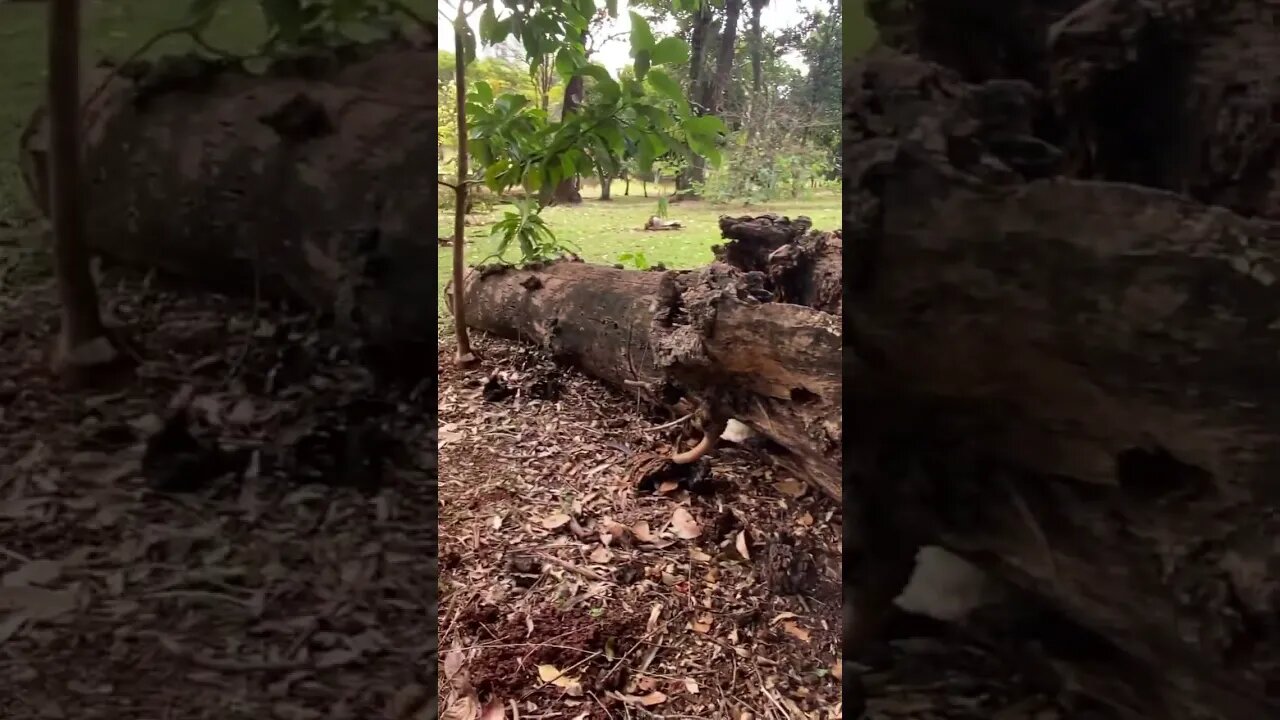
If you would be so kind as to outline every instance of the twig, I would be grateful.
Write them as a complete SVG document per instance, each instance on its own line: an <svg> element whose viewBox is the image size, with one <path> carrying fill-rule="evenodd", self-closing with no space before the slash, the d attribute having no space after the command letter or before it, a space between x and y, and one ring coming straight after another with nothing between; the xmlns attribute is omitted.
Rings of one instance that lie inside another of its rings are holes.
<svg viewBox="0 0 1280 720"><path fill-rule="evenodd" d="M181 35L186 35L197 45L209 52L227 59L234 59L241 60L245 58L212 46L205 41L200 33L200 27L198 23L193 23L170 29L158 33L150 38L122 62L118 63L94 90L82 104L81 111L86 110L102 93L113 79L119 75L120 69L127 66L140 58L153 48L157 43L170 37Z"/></svg>
<svg viewBox="0 0 1280 720"><path fill-rule="evenodd" d="M590 580L601 582L605 582L607 579L592 571L578 566L545 553L537 553L537 555L547 561L564 569L575 573Z"/></svg>
<svg viewBox="0 0 1280 720"><path fill-rule="evenodd" d="M173 589L175 590L163 590L146 593L143 597L158 599L179 599L183 598L212 600L236 604L250 609L254 607L250 601L242 600L229 594L200 590Z"/></svg>
<svg viewBox="0 0 1280 720"><path fill-rule="evenodd" d="M688 414L669 422L656 426L639 430L642 432L654 432L666 429L680 424L693 417L694 413L688 413Z"/></svg>
<svg viewBox="0 0 1280 720"><path fill-rule="evenodd" d="M31 562L31 558L21 554L6 547L0 545L0 554L18 562L26 564Z"/></svg>

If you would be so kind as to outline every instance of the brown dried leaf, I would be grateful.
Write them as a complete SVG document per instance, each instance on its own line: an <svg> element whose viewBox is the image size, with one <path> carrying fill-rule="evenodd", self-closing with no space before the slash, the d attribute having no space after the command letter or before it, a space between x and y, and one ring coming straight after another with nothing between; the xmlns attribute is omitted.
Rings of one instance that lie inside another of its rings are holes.
<svg viewBox="0 0 1280 720"><path fill-rule="evenodd" d="M440 720L478 720L480 713L480 702L474 695L464 695L459 697L441 712Z"/></svg>
<svg viewBox="0 0 1280 720"><path fill-rule="evenodd" d="M690 540L699 537L702 533L702 529L686 508L678 507L674 512L671 521L672 526L677 536L682 539Z"/></svg>
<svg viewBox="0 0 1280 720"><path fill-rule="evenodd" d="M445 653L443 668L446 680L451 679L463 667L463 651L456 649Z"/></svg>
<svg viewBox="0 0 1280 720"><path fill-rule="evenodd" d="M690 622L690 627L693 631L701 634L705 634L709 632L713 624L714 619L709 615L704 614L698 617L694 620Z"/></svg>
<svg viewBox="0 0 1280 720"><path fill-rule="evenodd" d="M798 498L804 495L807 490L807 486L803 483L792 478L786 478L774 484L779 493L792 498Z"/></svg>
<svg viewBox="0 0 1280 720"><path fill-rule="evenodd" d="M253 402L248 398L244 398L236 402L226 419L229 424L242 426L251 424L255 417L255 410Z"/></svg>
<svg viewBox="0 0 1280 720"><path fill-rule="evenodd" d="M61 563L57 561L44 559L36 559L28 562L19 568L4 575L3 579L0 584L6 587L19 587L33 585L48 585L58 579L62 574L63 568Z"/></svg>
<svg viewBox="0 0 1280 720"><path fill-rule="evenodd" d="M679 488L679 483L671 480L661 482L658 488L658 492L662 494L666 494L674 492Z"/></svg>
<svg viewBox="0 0 1280 720"><path fill-rule="evenodd" d="M667 701L668 697L666 694L655 690L643 696L629 695L619 693L618 697L628 704L637 705L641 705L647 707L658 705Z"/></svg>
<svg viewBox="0 0 1280 720"><path fill-rule="evenodd" d="M34 620L45 620L52 619L76 609L75 595L69 591L48 589L31 586L15 586L13 587L0 587L0 611L15 610Z"/></svg>
<svg viewBox="0 0 1280 720"><path fill-rule="evenodd" d="M797 524L798 524L804 527L810 527L815 523L813 516L808 512L804 512L797 520Z"/></svg>
<svg viewBox="0 0 1280 720"><path fill-rule="evenodd" d="M492 700L482 709L479 720L505 720L506 716L505 707L501 700Z"/></svg>
<svg viewBox="0 0 1280 720"><path fill-rule="evenodd" d="M541 682L552 684L565 690L566 694L577 697L584 693L579 679L565 674L554 665L546 664L539 664L538 673Z"/></svg>
<svg viewBox="0 0 1280 720"><path fill-rule="evenodd" d="M647 521L639 521L630 528L636 538L642 542L651 543L656 542L657 538L652 534Z"/></svg>
<svg viewBox="0 0 1280 720"><path fill-rule="evenodd" d="M562 512L558 512L544 518L540 522L541 526L546 529L551 530L557 529L566 525L572 520L571 516Z"/></svg>
<svg viewBox="0 0 1280 720"><path fill-rule="evenodd" d="M808 630L791 621L784 621L781 625L785 632L804 642L808 642L811 636Z"/></svg>
<svg viewBox="0 0 1280 720"><path fill-rule="evenodd" d="M748 546L745 534L745 530L738 532L735 541L735 548L744 560L750 561L751 557Z"/></svg>
<svg viewBox="0 0 1280 720"><path fill-rule="evenodd" d="M588 556L592 563L603 564L610 562L614 554L604 547L598 547Z"/></svg>

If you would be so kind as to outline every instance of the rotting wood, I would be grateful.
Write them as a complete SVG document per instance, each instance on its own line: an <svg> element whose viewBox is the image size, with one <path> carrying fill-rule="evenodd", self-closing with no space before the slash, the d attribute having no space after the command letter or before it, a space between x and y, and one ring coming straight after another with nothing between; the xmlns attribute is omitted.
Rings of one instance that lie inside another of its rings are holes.
<svg viewBox="0 0 1280 720"><path fill-rule="evenodd" d="M778 445L774 460L833 498L840 499L841 316L809 306L778 301L780 294L766 270L742 269L721 261L696 271L641 272L564 261L521 268L485 267L472 274L466 290L473 328L538 344L602 381L674 408L682 401L707 410L718 423L735 418ZM727 233L739 237L716 251L724 257L758 257L741 246L755 243L748 232L737 236L735 228L753 226L756 217L725 221ZM801 232L791 235L795 241L826 238L822 253L838 252L839 236ZM795 257L810 257L810 250L797 246ZM705 440L715 441L714 421ZM763 222L785 224L779 217Z"/></svg>
<svg viewBox="0 0 1280 720"><path fill-rule="evenodd" d="M1007 80L968 85L948 69L888 52L875 54L846 78L845 221L855 273L847 302L849 443L844 460L861 537L848 550L870 560L860 571L884 580L906 576L874 559L911 556L920 543L936 543L971 559L1020 590L1026 606L1037 605L1069 630L1038 638L1037 654L1067 686L1104 701L1127 717L1238 720L1280 716L1274 689L1280 682L1280 571L1273 546L1280 532L1273 478L1280 469L1280 401L1271 379L1280 345L1275 309L1280 303L1280 224L1245 218L1167 191L1125 184L1044 177L1059 152L1032 133L1033 88ZM893 596L871 582L862 591Z"/></svg>
<svg viewBox="0 0 1280 720"><path fill-rule="evenodd" d="M299 301L359 330L377 343L435 345L437 289L420 278L436 261L437 248L420 235L435 223L436 177L424 171L435 163L435 37L417 36L367 45L352 45L278 60L263 74L253 74L226 61L184 57L116 69L100 68L83 82L86 174L92 250L117 262L151 267L214 287ZM47 133L43 113L37 110L21 140L23 175L41 208L47 195Z"/></svg>

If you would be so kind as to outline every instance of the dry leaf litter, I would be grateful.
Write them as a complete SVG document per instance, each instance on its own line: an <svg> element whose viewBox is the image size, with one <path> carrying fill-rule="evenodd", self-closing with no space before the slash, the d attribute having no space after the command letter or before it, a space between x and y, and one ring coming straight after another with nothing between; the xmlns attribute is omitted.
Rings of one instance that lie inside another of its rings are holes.
<svg viewBox="0 0 1280 720"><path fill-rule="evenodd" d="M614 392L522 345L483 336L472 339L485 360L480 369L460 370L451 364L452 351L442 350L439 390L441 486L440 685L442 717L454 720L513 718L707 718L737 720L826 720L848 716L922 720L1058 720L1074 716L1028 687L1017 671L980 647L951 638L906 638L890 643L884 662L874 667L841 662L841 512L834 504L735 444L722 444L708 463L684 479L652 474L686 427L669 427L634 398ZM866 703L840 698L845 673L862 675Z"/></svg>
<svg viewBox="0 0 1280 720"><path fill-rule="evenodd" d="M170 292L148 278L102 278L105 314L122 324L139 361L134 380L111 389L72 393L52 383L44 356L58 320L53 283L36 279L0 294L0 674L0 718L107 718L304 720L436 717L436 645L435 420L430 378L417 392L375 381L352 345L319 326L315 318L188 291Z"/></svg>
<svg viewBox="0 0 1280 720"><path fill-rule="evenodd" d="M441 695L444 718L840 718L840 513L835 506L732 446L716 452L710 483L664 479L647 491L637 490L629 465L645 453L667 453L686 427L651 430L657 424L634 399L617 394L523 346L480 337L484 367L465 371L449 366L444 354L439 388L441 480Z"/></svg>

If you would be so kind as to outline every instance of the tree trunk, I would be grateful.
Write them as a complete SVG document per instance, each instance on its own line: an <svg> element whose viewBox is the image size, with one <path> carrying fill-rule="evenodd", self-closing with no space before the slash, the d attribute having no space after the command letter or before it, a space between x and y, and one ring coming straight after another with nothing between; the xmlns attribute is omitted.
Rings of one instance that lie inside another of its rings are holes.
<svg viewBox="0 0 1280 720"><path fill-rule="evenodd" d="M125 263L152 266L224 289L250 291L256 285L266 297L288 297L331 313L337 322L353 325L376 343L422 345L435 352L437 290L424 276L436 264L437 248L421 231L435 223L434 129L435 37L422 42L408 41L352 48L303 61L283 60L262 76L190 57L111 74L102 93L94 93L107 70L85 80L85 153L92 249ZM44 195L47 130L39 111L33 118L22 149L24 176L38 198Z"/></svg>
<svg viewBox="0 0 1280 720"><path fill-rule="evenodd" d="M1040 136L1062 146L1067 155L1066 172L1077 177L1137 183L1185 193L1202 202L1223 205L1243 214L1280 219L1280 184L1274 179L1280 148L1269 109L1280 105L1280 88L1265 70L1280 62L1280 23L1264 0L1192 0L1174 5L1167 2L1134 5L1123 0L1006 0L996 5L945 0L920 0L907 12L890 0L873 0L870 6L887 41L896 48L917 48L922 56L956 70L972 82L1011 77L1028 80L1042 92L1035 125Z"/></svg>
<svg viewBox="0 0 1280 720"><path fill-rule="evenodd" d="M598 168L598 178L601 186L600 197L600 201L607 201L611 200L611 188L612 176L601 168Z"/></svg>
<svg viewBox="0 0 1280 720"><path fill-rule="evenodd" d="M455 289L462 286L466 270L465 253L465 217L470 208L470 200L468 190L468 145L465 100L467 88L465 70L467 64L465 36L467 18L463 11L463 6L460 1L454 25L454 36L455 46L459 51L455 61L455 101L458 149L456 183L455 187L454 238L452 257L452 276ZM469 343L465 297L457 296L454 300L453 307L456 350L455 359L458 364L464 366L474 364L476 360Z"/></svg>
<svg viewBox="0 0 1280 720"><path fill-rule="evenodd" d="M749 146L755 136L758 122L756 116L758 108L763 81L763 42L761 24L761 16L763 8L768 4L768 0L749 0L751 9L750 32L750 47L752 70L752 91L748 102L747 127L747 141Z"/></svg>
<svg viewBox="0 0 1280 720"><path fill-rule="evenodd" d="M583 104L585 91L585 78L581 75L575 75L569 79L566 85L562 109L561 123L567 120ZM570 176L561 181L556 187L552 198L555 203L564 204L577 204L582 202L577 176Z"/></svg>
<svg viewBox="0 0 1280 720"><path fill-rule="evenodd" d="M627 392L638 392L652 401L673 405L681 400L711 410L716 417L737 419L780 446L775 461L837 500L841 497L840 470L840 235L805 232L808 221L793 223L766 216L721 220L725 235L736 239L716 251L721 261L696 272L640 272L564 261L531 269L487 268L473 274L467 289L473 327L500 335L536 342L592 375Z"/></svg>
<svg viewBox="0 0 1280 720"><path fill-rule="evenodd" d="M713 15L710 3L700 3L693 20L690 42L690 75L688 93L690 98L703 98L708 81L706 58L707 44L713 20ZM676 195L689 194L693 188L693 182L697 179L694 168L690 167L676 175Z"/></svg>
<svg viewBox="0 0 1280 720"><path fill-rule="evenodd" d="M90 269L90 258L81 167L79 130L80 42L80 8L77 0L53 0L49 5L48 28L48 99L50 131L48 176L52 182L51 192L45 194L51 211L56 269L61 307L61 327L53 355L53 367L60 373L77 376L89 369L83 366L101 365L116 360L114 348L106 338L95 282ZM95 340L105 352L91 355L85 353Z"/></svg>
<svg viewBox="0 0 1280 720"><path fill-rule="evenodd" d="M736 55L737 27L743 0L725 0L725 14L723 27L717 52L715 69L712 82L707 85L701 103L704 108L703 114L716 115L720 113L723 100Z"/></svg>
<svg viewBox="0 0 1280 720"><path fill-rule="evenodd" d="M1280 592L1273 540L1280 534L1274 478L1280 470L1280 393L1270 381L1280 342L1275 316L1280 255L1280 224L1246 219L1159 189L1054 177L1064 154L1032 135L1035 96L1025 83L1002 80L967 86L958 75L915 59L877 54L846 77L845 211L855 269L848 302L848 472L866 577L901 576L874 563L922 543L940 544L977 562L1069 621L1075 630L1033 639L1067 685L1107 702L1128 717L1176 720L1280 717ZM868 585L857 592L884 595L887 589Z"/></svg>

